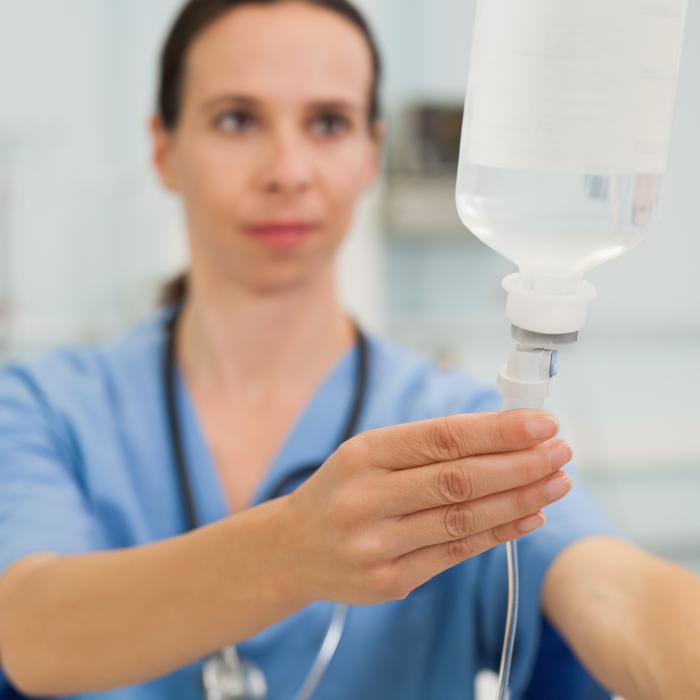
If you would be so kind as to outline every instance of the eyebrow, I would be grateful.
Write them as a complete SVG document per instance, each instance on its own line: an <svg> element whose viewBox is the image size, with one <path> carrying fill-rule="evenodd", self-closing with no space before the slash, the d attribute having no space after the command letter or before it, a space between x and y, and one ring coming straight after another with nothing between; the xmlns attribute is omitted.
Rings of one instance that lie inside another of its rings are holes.
<svg viewBox="0 0 700 700"><path fill-rule="evenodd" d="M218 106L229 104L234 104L252 109L258 108L263 104L260 100L246 95L238 94L229 94L215 97L205 102L202 109L207 112ZM318 110L330 110L351 111L362 108L360 104L354 102L341 99L330 99L310 102L310 108Z"/></svg>

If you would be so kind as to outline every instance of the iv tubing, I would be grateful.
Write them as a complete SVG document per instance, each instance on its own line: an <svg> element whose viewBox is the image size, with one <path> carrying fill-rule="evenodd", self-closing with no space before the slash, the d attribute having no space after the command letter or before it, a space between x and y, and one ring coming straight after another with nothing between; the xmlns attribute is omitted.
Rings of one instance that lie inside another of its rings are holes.
<svg viewBox="0 0 700 700"><path fill-rule="evenodd" d="M512 541L506 543L508 574L508 602L506 624L498 684L498 700L509 700L509 683L517 625L519 602L519 583L517 542Z"/></svg>
<svg viewBox="0 0 700 700"><path fill-rule="evenodd" d="M552 349L533 347L516 342L508 363L499 374L499 387L503 396L503 411L521 408L542 409L550 380L556 373L557 351ZM519 603L518 547L516 541L506 542L508 581L508 599L504 639L498 679L498 700L510 700L510 678L517 626Z"/></svg>

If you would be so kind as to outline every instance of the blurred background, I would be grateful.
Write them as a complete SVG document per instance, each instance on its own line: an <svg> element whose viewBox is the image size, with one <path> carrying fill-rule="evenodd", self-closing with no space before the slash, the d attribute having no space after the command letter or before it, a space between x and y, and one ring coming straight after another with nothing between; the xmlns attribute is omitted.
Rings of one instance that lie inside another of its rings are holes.
<svg viewBox="0 0 700 700"><path fill-rule="evenodd" d="M160 189L152 172L146 126L153 103L158 48L181 0L0 0L0 360L37 353L58 344L93 342L124 329L150 312L161 283L187 264L183 227L177 203ZM700 177L700 3L691 2L662 221L652 241L588 276L600 291L581 343L563 354L551 404L575 449L584 480L613 519L644 547L700 571L700 297L697 281L700 241L697 207ZM368 13L382 44L386 66L384 101L390 136L383 179L358 212L355 230L343 253L341 291L348 306L370 330L389 335L446 365L458 366L490 382L511 347L500 282L512 267L469 234L456 219L454 181L474 9L474 0L367 0L358 3Z"/></svg>

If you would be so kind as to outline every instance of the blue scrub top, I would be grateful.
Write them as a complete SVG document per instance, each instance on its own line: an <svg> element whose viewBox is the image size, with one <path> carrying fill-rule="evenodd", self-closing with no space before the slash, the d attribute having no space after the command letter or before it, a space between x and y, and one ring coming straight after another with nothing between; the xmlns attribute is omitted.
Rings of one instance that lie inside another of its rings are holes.
<svg viewBox="0 0 700 700"><path fill-rule="evenodd" d="M167 312L162 312L116 340L100 346L56 351L40 359L10 366L0 372L0 573L17 560L37 552L80 553L141 545L183 533L185 521L170 445L162 387L162 370ZM345 635L314 698L318 700L466 700L472 697L475 673L498 667L505 619L507 580L503 546L456 566L417 589L406 600L350 609ZM582 537L614 531L578 485L565 500L548 508L548 525L523 539L520 546L522 597L512 681L512 700L590 700L609 697L590 679L539 612L539 597L543 578L552 560L569 544ZM451 414L499 410L499 399L495 391L460 373L443 371L407 350L371 336L369 385L359 430ZM269 468L254 498L256 504L270 497L275 484L298 465L323 462L334 450L352 400L358 351L352 350L339 362L319 388ZM272 700L293 699L316 656L331 615L331 603L318 602L239 645L240 653L254 659L266 673ZM230 514L218 476L182 377L178 378L178 406L197 510L203 523L212 523ZM104 693L75 696L88 700L191 700L202 697L199 663L148 684ZM15 696L0 674L0 698Z"/></svg>

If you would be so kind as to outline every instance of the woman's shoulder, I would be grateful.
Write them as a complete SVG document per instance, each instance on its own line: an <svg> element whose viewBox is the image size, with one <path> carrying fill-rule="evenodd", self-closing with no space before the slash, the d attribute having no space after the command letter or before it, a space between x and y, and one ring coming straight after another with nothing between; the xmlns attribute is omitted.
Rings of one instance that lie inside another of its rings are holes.
<svg viewBox="0 0 700 700"><path fill-rule="evenodd" d="M372 398L373 414L391 418L388 422L405 422L458 413L495 411L499 409L500 400L494 385L481 381L464 369L440 367L435 361L393 341L373 335L369 339L374 364L371 369L370 386Z"/></svg>
<svg viewBox="0 0 700 700"><path fill-rule="evenodd" d="M61 347L31 358L9 361L0 370L0 403L13 403L18 407L23 403L61 411L77 407L82 411L96 411L101 401L106 404L131 391L136 394L146 392L152 384L158 369L158 348L162 346L164 331L164 312L158 312L112 339L99 343Z"/></svg>

